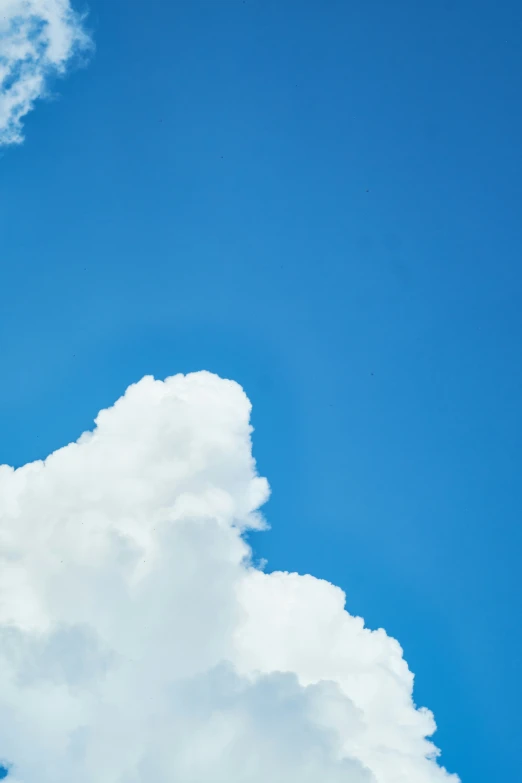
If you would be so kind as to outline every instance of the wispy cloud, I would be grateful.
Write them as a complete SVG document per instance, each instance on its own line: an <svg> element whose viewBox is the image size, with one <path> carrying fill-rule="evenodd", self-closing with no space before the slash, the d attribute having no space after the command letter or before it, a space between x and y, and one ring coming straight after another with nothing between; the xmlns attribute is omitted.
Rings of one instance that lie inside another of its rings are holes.
<svg viewBox="0 0 522 783"><path fill-rule="evenodd" d="M72 8L69 0L0 0L0 145L18 144L23 141L22 120L33 107L36 100L45 96L48 78L53 75L63 75L71 58L90 47L91 42L83 27L81 18Z"/></svg>
<svg viewBox="0 0 522 783"><path fill-rule="evenodd" d="M428 738L436 728L431 713L416 708L412 698L413 679L398 643L382 630L373 632L345 610L343 592L328 582L291 573L264 573L254 567L241 531L264 526L258 510L268 497L268 483L257 475L251 452L250 404L241 387L207 372L156 381L149 377L131 387L113 407L98 414L96 429L46 459L15 470L0 465L0 751L14 783L75 783L167 782L192 783L295 783L457 783L436 761L436 750Z"/></svg>

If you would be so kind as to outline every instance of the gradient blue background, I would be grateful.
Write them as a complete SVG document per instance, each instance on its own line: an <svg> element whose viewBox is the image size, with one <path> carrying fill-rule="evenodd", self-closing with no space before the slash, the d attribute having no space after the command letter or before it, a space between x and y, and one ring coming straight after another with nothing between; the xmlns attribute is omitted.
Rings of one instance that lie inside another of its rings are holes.
<svg viewBox="0 0 522 783"><path fill-rule="evenodd" d="M0 461L18 465L44 456L90 428L94 415L144 374L166 375L206 368L242 382L254 405L254 452L274 491L265 512L274 529L253 539L256 555L268 558L268 568L311 572L345 588L348 609L399 638L416 679L416 699L435 711L444 764L470 782L514 781L520 777L521 542L522 118L522 7L519 2L379 0L91 0L89 21L98 48L89 66L56 85L60 100L40 104L26 121L27 143L0 158Z"/></svg>

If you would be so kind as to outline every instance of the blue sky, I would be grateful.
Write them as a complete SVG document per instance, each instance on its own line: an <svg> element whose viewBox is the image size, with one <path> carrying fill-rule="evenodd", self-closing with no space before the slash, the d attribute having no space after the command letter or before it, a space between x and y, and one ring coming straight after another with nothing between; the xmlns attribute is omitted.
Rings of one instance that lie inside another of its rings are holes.
<svg viewBox="0 0 522 783"><path fill-rule="evenodd" d="M416 678L416 698L435 712L444 765L468 781L514 780L517 776L522 593L520 584L521 440L521 249L522 115L520 99L522 9L517 2L329 2L91 0L88 20L97 48L89 64L55 85L59 99L39 104L25 122L25 144L4 150L0 162L1 283L0 288L0 462L19 465L48 454L90 427L94 415L147 372L159 377L205 368L241 382L253 403L254 454L274 493L266 509L272 532L250 538L258 556L268 559L268 568L311 572L344 588L349 609L399 639Z"/></svg>

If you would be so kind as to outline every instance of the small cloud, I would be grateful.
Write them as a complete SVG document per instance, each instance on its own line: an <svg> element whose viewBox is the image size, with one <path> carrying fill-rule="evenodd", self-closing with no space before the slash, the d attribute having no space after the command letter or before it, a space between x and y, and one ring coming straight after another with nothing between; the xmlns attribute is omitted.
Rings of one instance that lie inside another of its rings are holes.
<svg viewBox="0 0 522 783"><path fill-rule="evenodd" d="M91 46L91 40L82 26L83 18L73 10L68 0L0 0L0 147L23 142L22 120L32 109L36 100L45 96L49 77L57 75L63 76L72 58L79 53L87 51Z"/></svg>

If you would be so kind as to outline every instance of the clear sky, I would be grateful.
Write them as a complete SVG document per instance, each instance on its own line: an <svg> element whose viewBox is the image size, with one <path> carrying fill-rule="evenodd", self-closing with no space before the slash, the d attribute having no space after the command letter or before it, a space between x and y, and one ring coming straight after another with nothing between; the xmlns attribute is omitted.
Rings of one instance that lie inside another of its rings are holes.
<svg viewBox="0 0 522 783"><path fill-rule="evenodd" d="M272 531L250 537L256 553L275 569L312 573L344 588L349 609L399 639L416 679L416 700L435 711L443 764L469 782L514 781L520 776L519 729L522 587L520 578L522 331L522 111L520 105L522 6L513 0L364 1L336 0L90 0L88 21L96 46L88 64L54 85L58 100L40 102L24 123L25 143L4 149L0 161L0 462L21 466L75 439L130 383L149 373L160 377L204 368L239 381L253 402L254 454L273 491L265 511Z"/></svg>

